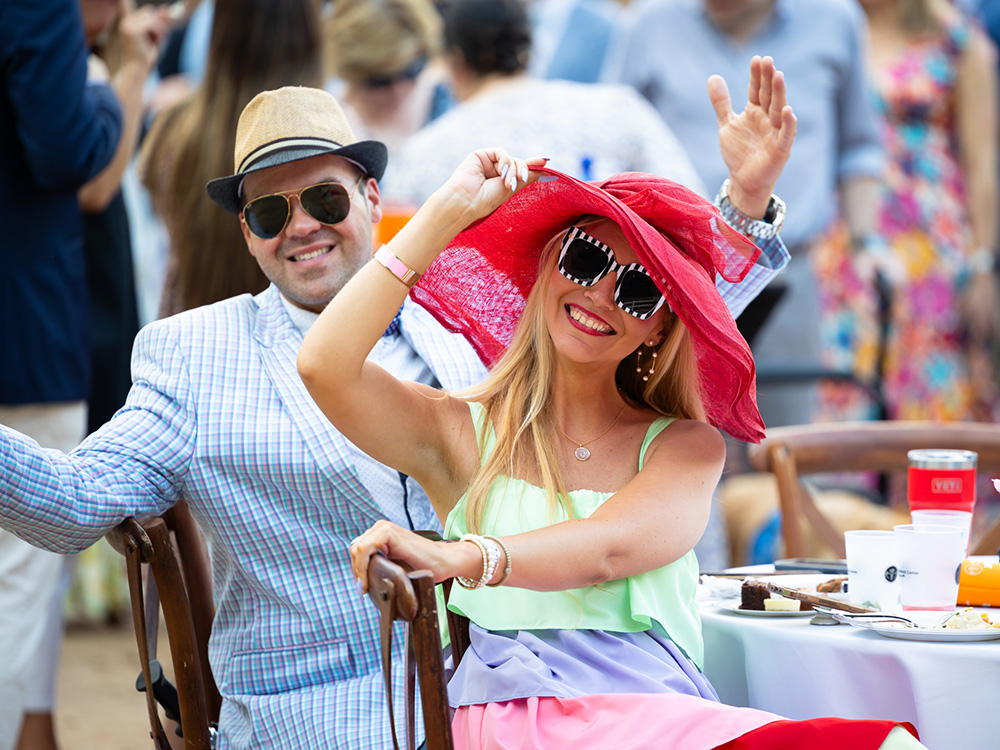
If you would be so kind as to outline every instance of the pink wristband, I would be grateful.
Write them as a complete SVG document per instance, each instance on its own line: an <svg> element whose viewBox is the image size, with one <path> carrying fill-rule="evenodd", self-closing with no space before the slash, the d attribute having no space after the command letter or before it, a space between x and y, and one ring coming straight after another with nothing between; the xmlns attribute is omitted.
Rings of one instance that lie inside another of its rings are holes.
<svg viewBox="0 0 1000 750"><path fill-rule="evenodd" d="M407 287L412 287L418 281L420 274L409 267L398 258L392 251L388 249L387 245L383 244L374 255L375 260L377 261L387 269Z"/></svg>

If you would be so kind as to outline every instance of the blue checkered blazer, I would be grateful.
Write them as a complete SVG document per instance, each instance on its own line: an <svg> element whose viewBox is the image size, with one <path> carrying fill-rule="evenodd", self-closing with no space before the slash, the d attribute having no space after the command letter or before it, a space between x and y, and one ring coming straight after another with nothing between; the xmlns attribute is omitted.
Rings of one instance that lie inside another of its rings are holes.
<svg viewBox="0 0 1000 750"><path fill-rule="evenodd" d="M210 643L212 669L224 700L220 722L221 748L391 748L378 649L377 610L355 587L347 552L348 542L379 518L397 515L396 507L387 512L364 487L355 470L356 450L332 427L307 394L295 368L302 337L286 313L274 286L255 297L246 295L153 323L138 335L133 358L133 386L125 407L67 458L9 430L0 430L0 524L36 545L64 553L86 548L125 517L161 513L183 496L208 537L212 553L218 609ZM401 315L401 332L446 389L471 386L485 374L480 362L463 338L443 331L422 308L408 302ZM401 679L397 685L397 706L402 702ZM396 638L398 658L403 638Z"/></svg>

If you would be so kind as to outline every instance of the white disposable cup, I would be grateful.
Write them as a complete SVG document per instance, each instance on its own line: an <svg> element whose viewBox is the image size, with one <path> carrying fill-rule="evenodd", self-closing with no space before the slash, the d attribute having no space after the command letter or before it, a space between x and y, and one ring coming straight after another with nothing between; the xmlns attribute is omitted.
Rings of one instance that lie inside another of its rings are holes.
<svg viewBox="0 0 1000 750"><path fill-rule="evenodd" d="M934 525L957 526L964 530L965 542L965 554L968 555L972 518L973 514L969 511L959 510L933 509L911 510L911 521L913 525L921 526L930 524Z"/></svg>
<svg viewBox="0 0 1000 750"><path fill-rule="evenodd" d="M848 575L848 595L850 603L890 611L899 607L900 587L897 573L898 569L896 539L895 532L887 530L851 530L844 532Z"/></svg>
<svg viewBox="0 0 1000 750"><path fill-rule="evenodd" d="M951 610L956 607L959 583L960 568L965 556L965 536L962 528L954 526L905 524L894 526L897 544L901 602L903 610Z"/></svg>

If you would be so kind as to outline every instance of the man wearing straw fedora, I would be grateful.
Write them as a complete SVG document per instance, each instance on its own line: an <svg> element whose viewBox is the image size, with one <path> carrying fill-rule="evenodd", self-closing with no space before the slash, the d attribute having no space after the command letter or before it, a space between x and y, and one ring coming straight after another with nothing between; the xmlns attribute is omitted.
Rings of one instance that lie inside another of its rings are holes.
<svg viewBox="0 0 1000 750"><path fill-rule="evenodd" d="M0 523L31 543L58 552L74 552L89 546L126 517L159 514L183 497L205 533L212 551L218 605L210 645L213 674L223 696L218 748L391 748L377 643L377 611L357 593L347 554L348 542L380 517L419 529L437 526L425 496L417 484L368 458L340 436L307 395L295 367L303 335L323 307L371 256L372 225L382 217L378 186L388 157L383 143L356 140L336 100L321 90L290 87L260 94L248 104L238 124L234 175L210 182L209 197L240 220L249 249L273 284L258 296L243 295L152 323L137 336L132 363L134 384L125 407L67 458L42 450L28 438L8 429L0 437ZM486 370L462 336L446 332L423 308L410 303L384 336L374 356L381 365L405 377L453 390L477 383Z"/></svg>
<svg viewBox="0 0 1000 750"><path fill-rule="evenodd" d="M410 479L369 459L334 430L306 392L295 367L304 333L329 301L371 257L372 225L382 218L378 184L387 160L383 143L356 140L335 98L320 90L290 87L260 94L249 103L238 122L234 174L208 183L209 197L240 220L247 246L273 284L258 296L243 295L152 323L137 336L132 363L134 383L124 408L69 456L47 451L16 431L0 428L0 524L35 545L59 552L74 552L92 544L126 517L159 514L184 497L211 545L218 605L209 650L214 677L223 697L217 748L391 748L392 742L382 685L375 608L356 592L347 549L351 540L382 517L414 529L438 526L424 494ZM471 386L483 376L485 368L461 335L446 333L423 308L408 300L375 349L372 358L395 375L453 390ZM402 669L398 670L397 700L402 701Z"/></svg>

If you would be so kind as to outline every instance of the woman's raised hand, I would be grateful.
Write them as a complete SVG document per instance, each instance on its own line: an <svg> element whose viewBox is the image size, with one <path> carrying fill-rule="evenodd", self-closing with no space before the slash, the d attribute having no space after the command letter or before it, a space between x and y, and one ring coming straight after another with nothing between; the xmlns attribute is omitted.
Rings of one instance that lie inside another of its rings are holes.
<svg viewBox="0 0 1000 750"><path fill-rule="evenodd" d="M722 77L715 75L709 78L708 85L709 94L717 116L721 153L730 173L729 198L734 205L749 215L757 217L763 216L777 180L789 157L796 130L796 118L787 102L784 74L776 68L772 58L755 56L751 62L751 72L747 106L738 116L733 110L727 85Z"/></svg>
<svg viewBox="0 0 1000 750"><path fill-rule="evenodd" d="M519 189L535 181L541 175L530 170L534 167L544 166L547 160L543 158L525 159L514 158L502 148L488 148L478 150L468 155L453 173L441 190L445 196L462 202L469 224L490 214Z"/></svg>

